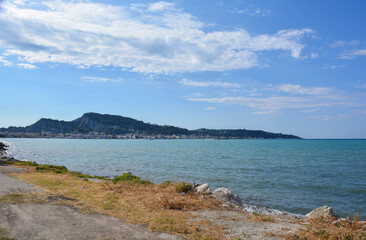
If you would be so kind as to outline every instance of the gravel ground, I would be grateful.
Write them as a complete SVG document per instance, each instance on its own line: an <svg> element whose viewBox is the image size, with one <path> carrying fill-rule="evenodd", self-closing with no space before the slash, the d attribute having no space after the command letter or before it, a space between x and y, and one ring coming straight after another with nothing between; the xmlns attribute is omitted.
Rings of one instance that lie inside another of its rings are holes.
<svg viewBox="0 0 366 240"><path fill-rule="evenodd" d="M22 171L22 169L16 168L14 168L10 166L3 166L1 167L0 168L0 195L17 192L17 193L22 192L36 191L36 189L32 186L24 182L11 177L4 174L5 173L17 172Z"/></svg>
<svg viewBox="0 0 366 240"><path fill-rule="evenodd" d="M277 236L282 235L294 232L301 226L297 224L292 223L295 218L289 217L277 217L273 216L274 222L270 222L256 221L250 220L250 213L246 212L234 211L215 210L213 211L206 211L192 212L192 214L196 215L198 220L210 220L214 224L223 227L227 232L226 237L231 238L240 237L241 239L256 240L274 240L283 239Z"/></svg>
<svg viewBox="0 0 366 240"><path fill-rule="evenodd" d="M10 237L18 239L52 239L56 240L71 239L124 239L182 239L174 235L163 233L148 231L146 226L142 225L125 224L122 220L115 218L98 214L88 214L82 213L68 206L47 204L0 204L0 226L5 227L9 232Z"/></svg>

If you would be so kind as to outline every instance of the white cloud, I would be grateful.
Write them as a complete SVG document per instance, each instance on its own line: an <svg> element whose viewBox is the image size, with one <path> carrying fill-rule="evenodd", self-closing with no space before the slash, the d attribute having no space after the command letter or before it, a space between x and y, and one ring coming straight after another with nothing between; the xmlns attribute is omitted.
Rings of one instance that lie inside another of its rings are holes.
<svg viewBox="0 0 366 240"><path fill-rule="evenodd" d="M294 94L298 94L317 95L324 95L328 94L332 92L332 90L331 88L323 87L315 87L307 88L300 85L290 84L282 84L282 85L275 87L278 91Z"/></svg>
<svg viewBox="0 0 366 240"><path fill-rule="evenodd" d="M244 87L227 92L222 92L221 96L211 97L196 95L192 95L186 98L186 100L194 102L199 102L215 104L234 105L239 105L255 109L253 114L262 115L275 114L286 109L291 109L305 113L312 113L320 110L324 108L338 107L360 107L365 105L356 98L353 98L345 95L339 90L328 87L306 87L294 84L287 84L275 85L269 84L265 85L257 84L252 85L252 89L247 90ZM207 81L206 83L190 81L185 84L195 86L211 86Z"/></svg>
<svg viewBox="0 0 366 240"><path fill-rule="evenodd" d="M331 69L331 70L345 67L345 65L335 65L325 64L323 67L323 69L327 69L325 70Z"/></svg>
<svg viewBox="0 0 366 240"><path fill-rule="evenodd" d="M182 84L182 85L196 87L216 87L233 88L238 88L242 87L242 84L226 82L205 82L193 81L185 79L183 79L178 82Z"/></svg>
<svg viewBox="0 0 366 240"><path fill-rule="evenodd" d="M234 8L231 12L235 14L245 14L251 16L258 16L262 17L265 16L269 16L271 13L271 11L266 9L257 8L251 9L248 8L244 9L240 9Z"/></svg>
<svg viewBox="0 0 366 240"><path fill-rule="evenodd" d="M215 107L208 107L204 109L208 111L214 110L217 108Z"/></svg>
<svg viewBox="0 0 366 240"><path fill-rule="evenodd" d="M26 4L26 0L14 0L14 2L16 5L25 6Z"/></svg>
<svg viewBox="0 0 366 240"><path fill-rule="evenodd" d="M347 53L342 56L341 57L341 58L346 59L353 59L358 56L366 56L366 49L359 49L361 50L357 50L350 52Z"/></svg>
<svg viewBox="0 0 366 240"><path fill-rule="evenodd" d="M340 40L342 41L337 41L330 44L330 47L336 48L341 47L348 47L355 46L361 43L359 42L361 41L355 40L348 41L344 41Z"/></svg>
<svg viewBox="0 0 366 240"><path fill-rule="evenodd" d="M316 53L310 53L309 55L303 56L301 57L304 59L314 59L319 57L320 56Z"/></svg>
<svg viewBox="0 0 366 240"><path fill-rule="evenodd" d="M11 62L10 62L6 60L1 56L0 57L0 63L1 63L5 66L11 66L12 65Z"/></svg>
<svg viewBox="0 0 366 240"><path fill-rule="evenodd" d="M361 49L363 50L358 50L351 53L351 55L358 56L366 56L366 49Z"/></svg>
<svg viewBox="0 0 366 240"><path fill-rule="evenodd" d="M237 8L234 9L230 12L237 14L242 14L246 13L246 10L242 9L235 9Z"/></svg>
<svg viewBox="0 0 366 240"><path fill-rule="evenodd" d="M110 66L142 73L169 73L203 71L220 71L251 68L260 65L257 52L279 50L289 52L293 58L300 58L302 50L305 46L299 42L307 34L312 33L312 29L298 29L282 30L274 34L252 35L243 29L220 31L207 31L203 29L205 25L190 14L184 12L171 3L165 2L159 2L148 5L134 5L133 9L97 3L78 1L55 0L40 2L36 9L31 9L29 5L19 7L11 1L5 3L0 18L0 47L4 49L7 55L15 55L29 64L40 63L59 63L85 67L94 66Z"/></svg>
<svg viewBox="0 0 366 240"><path fill-rule="evenodd" d="M253 112L253 114L260 115L266 115L273 114L276 112L272 110L268 110L266 111L261 111Z"/></svg>
<svg viewBox="0 0 366 240"><path fill-rule="evenodd" d="M357 85L354 87L362 89L366 89L366 83L362 83L364 84Z"/></svg>
<svg viewBox="0 0 366 240"><path fill-rule="evenodd" d="M37 69L38 67L34 65L25 63L21 63L17 64L17 66L27 69Z"/></svg>
<svg viewBox="0 0 366 240"><path fill-rule="evenodd" d="M83 80L87 82L103 83L107 82L111 82L115 83L120 82L123 80L121 79L113 79L102 77L97 77L86 76L82 77Z"/></svg>
<svg viewBox="0 0 366 240"><path fill-rule="evenodd" d="M192 94L192 95L196 97L201 97L205 94L197 92Z"/></svg>
<svg viewBox="0 0 366 240"><path fill-rule="evenodd" d="M159 2L151 3L149 6L148 10L153 12L158 11L171 10L175 9L175 5L174 3L164 2L166 1L161 1Z"/></svg>
<svg viewBox="0 0 366 240"><path fill-rule="evenodd" d="M308 118L313 119L318 119L326 121L328 121L332 119L332 116L328 115L311 115L313 116L309 116Z"/></svg>
<svg viewBox="0 0 366 240"><path fill-rule="evenodd" d="M311 113L316 112L320 110L320 108L316 108L314 109L310 109L298 111L300 112L307 113Z"/></svg>
<svg viewBox="0 0 366 240"><path fill-rule="evenodd" d="M236 105L240 105L252 108L263 110L266 112L270 111L274 112L279 111L285 109L301 109L331 107L353 107L361 105L351 102L331 99L327 99L323 97L297 97L275 96L270 97L255 98L245 97L231 97L209 98L189 98L188 101L204 102L221 104ZM257 112L258 115L261 112Z"/></svg>
<svg viewBox="0 0 366 240"><path fill-rule="evenodd" d="M269 16L271 12L270 10L263 9L257 8L255 9L254 10L249 12L249 15L254 16Z"/></svg>

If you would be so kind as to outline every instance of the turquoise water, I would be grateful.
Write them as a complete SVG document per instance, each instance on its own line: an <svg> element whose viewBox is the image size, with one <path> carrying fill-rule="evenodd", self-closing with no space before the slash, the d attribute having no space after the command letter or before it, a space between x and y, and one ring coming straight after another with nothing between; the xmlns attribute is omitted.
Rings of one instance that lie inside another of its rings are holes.
<svg viewBox="0 0 366 240"><path fill-rule="evenodd" d="M299 214L305 214L313 209L323 205L332 206L341 216L352 215L357 211L365 220L366 212L366 140L153 140L82 140L60 139L4 139L10 146L10 154L19 159L35 161L41 163L64 165L73 170L91 174L109 176L117 175L124 171L130 171L134 174L158 183L167 180L207 183L213 188L226 187L240 195L247 204L258 205Z"/></svg>

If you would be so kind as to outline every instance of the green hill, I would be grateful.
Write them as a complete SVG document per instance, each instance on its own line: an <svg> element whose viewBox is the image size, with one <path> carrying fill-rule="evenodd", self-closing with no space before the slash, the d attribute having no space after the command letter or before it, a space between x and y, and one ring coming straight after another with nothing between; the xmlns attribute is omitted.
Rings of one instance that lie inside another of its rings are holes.
<svg viewBox="0 0 366 240"><path fill-rule="evenodd" d="M267 139L280 138L296 139L300 137L292 135L266 132L261 130L231 129L222 129L218 130L212 129L206 129L190 130L183 128L165 125L164 126L147 123L131 118L115 115L92 113L85 113L83 116L72 121L63 121L43 118L31 125L26 127L18 127L0 128L0 132L7 133L30 133L41 134L45 133L56 134L64 134L68 133L73 134L86 134L94 132L99 133L114 135L126 134L130 133L135 134L137 133L151 135L181 135L208 136L216 138L263 138Z"/></svg>

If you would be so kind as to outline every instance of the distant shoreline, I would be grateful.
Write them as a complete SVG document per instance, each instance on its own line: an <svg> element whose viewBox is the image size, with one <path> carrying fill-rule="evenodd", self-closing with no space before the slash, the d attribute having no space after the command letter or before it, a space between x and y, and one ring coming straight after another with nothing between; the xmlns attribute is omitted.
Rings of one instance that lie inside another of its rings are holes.
<svg viewBox="0 0 366 240"><path fill-rule="evenodd" d="M0 136L11 137L31 137L74 138L100 138L135 139L139 138L150 139L187 139L185 138L202 139L210 138L215 139L259 139L300 139L300 137L289 134L276 133L259 130L235 129L212 129L202 128L194 130L189 130L184 128L167 125L160 125L148 123L138 120L132 118L115 115L94 113L85 113L80 117L72 121L65 121L43 118L31 125L24 127L16 127L0 128Z"/></svg>
<svg viewBox="0 0 366 240"><path fill-rule="evenodd" d="M215 137L207 138L156 138L152 139L148 138L99 138L73 138L63 137L65 138L57 137L0 137L0 139L22 139L20 138L29 139L71 139L86 140L90 139L91 140L366 140L366 138L213 138Z"/></svg>

